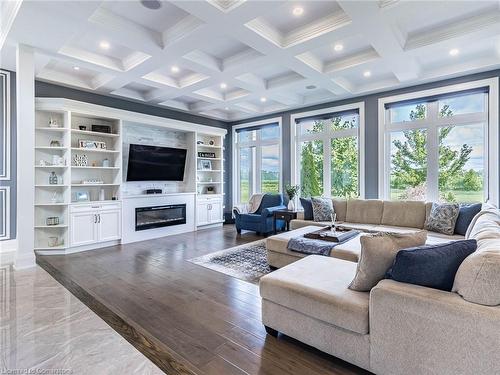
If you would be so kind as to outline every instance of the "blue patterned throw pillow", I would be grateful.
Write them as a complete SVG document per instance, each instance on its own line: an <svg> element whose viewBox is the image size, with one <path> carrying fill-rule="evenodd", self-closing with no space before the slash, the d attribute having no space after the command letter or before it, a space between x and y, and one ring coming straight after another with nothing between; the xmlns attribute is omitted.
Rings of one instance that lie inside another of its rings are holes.
<svg viewBox="0 0 500 375"><path fill-rule="evenodd" d="M459 211L459 204L451 204L445 203L441 204L433 203L430 214L426 221L425 225L425 229L427 230L445 234L448 235L454 235L455 225L458 217Z"/></svg>
<svg viewBox="0 0 500 375"><path fill-rule="evenodd" d="M334 212L332 200L328 198L311 198L313 213L313 217L315 222L326 221L331 221L332 216Z"/></svg>

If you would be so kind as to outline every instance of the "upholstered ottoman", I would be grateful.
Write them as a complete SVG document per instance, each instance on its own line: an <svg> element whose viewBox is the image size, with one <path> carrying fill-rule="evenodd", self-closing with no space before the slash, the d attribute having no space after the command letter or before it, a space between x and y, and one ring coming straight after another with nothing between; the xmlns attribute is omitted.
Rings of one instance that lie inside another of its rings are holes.
<svg viewBox="0 0 500 375"><path fill-rule="evenodd" d="M312 225L304 227L291 231L278 234L267 238L266 242L267 258L269 265L276 268L280 268L296 261L306 256L306 254L288 250L287 248L288 242L291 238L297 237L321 229L317 226ZM334 247L331 252L330 257L356 262L358 261L361 247L358 235L350 240Z"/></svg>
<svg viewBox="0 0 500 375"><path fill-rule="evenodd" d="M280 332L325 352L367 369L369 368L369 292L352 291L347 287L355 276L357 264L353 262L317 255L311 255L260 278L260 294L262 298L262 321L268 333L274 335Z"/></svg>

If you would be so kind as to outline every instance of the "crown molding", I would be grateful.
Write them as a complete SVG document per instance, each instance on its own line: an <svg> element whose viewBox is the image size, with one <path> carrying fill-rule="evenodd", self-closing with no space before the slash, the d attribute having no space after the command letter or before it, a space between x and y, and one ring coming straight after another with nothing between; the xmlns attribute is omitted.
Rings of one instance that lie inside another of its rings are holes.
<svg viewBox="0 0 500 375"><path fill-rule="evenodd" d="M221 11L225 13L228 13L236 8L246 2L246 0L207 0L208 3Z"/></svg>
<svg viewBox="0 0 500 375"><path fill-rule="evenodd" d="M2 14L0 14L0 50L2 49L8 34L12 26L22 4L23 0L12 0L8 1L2 2L1 6Z"/></svg>
<svg viewBox="0 0 500 375"><path fill-rule="evenodd" d="M473 33L485 28L492 26L497 26L500 22L500 11L496 10L496 11L484 13L470 17L464 18L460 20L456 20L444 26L431 29L427 31L410 33L404 46L405 51L411 50L429 45L438 43L443 41Z"/></svg>
<svg viewBox="0 0 500 375"><path fill-rule="evenodd" d="M376 51L372 47L366 50L338 60L332 61L326 64L323 68L323 73L330 73L339 71L343 70L359 65L369 62L380 57Z"/></svg>
<svg viewBox="0 0 500 375"><path fill-rule="evenodd" d="M282 46L284 49L306 41L315 38L348 25L352 22L350 18L344 11L338 11L333 14L327 16L311 24L292 32L288 35L284 37L284 42Z"/></svg>

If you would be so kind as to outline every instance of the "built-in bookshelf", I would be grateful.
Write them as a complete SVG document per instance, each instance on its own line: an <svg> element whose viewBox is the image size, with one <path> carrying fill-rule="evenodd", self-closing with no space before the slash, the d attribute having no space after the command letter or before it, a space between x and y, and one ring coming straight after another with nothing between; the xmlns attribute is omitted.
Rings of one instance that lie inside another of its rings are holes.
<svg viewBox="0 0 500 375"><path fill-rule="evenodd" d="M197 192L198 196L206 196L223 195L223 153L224 149L223 144L223 137L199 133L197 135L196 149L197 161L196 165L197 171L196 177L197 183Z"/></svg>
<svg viewBox="0 0 500 375"><path fill-rule="evenodd" d="M223 180L224 172L223 168L224 162L223 153L224 155L223 136L216 136L212 134L197 133L196 138L196 184L197 198L196 221L198 227L202 227L212 225L220 225L223 221L223 205L224 187Z"/></svg>
<svg viewBox="0 0 500 375"><path fill-rule="evenodd" d="M168 119L60 98L37 98L36 102L34 159L33 164L35 201L34 206L34 225L28 224L35 235L34 249L41 255L64 254L153 238L159 236L187 232L211 225L223 224L224 170L224 144L225 130L197 124ZM129 148L131 144L139 144L186 149L187 153L183 181L126 181ZM169 206L179 204L186 205L186 223L149 230L137 231L135 209L139 207ZM148 189L161 189L163 194L147 194Z"/></svg>
<svg viewBox="0 0 500 375"><path fill-rule="evenodd" d="M69 245L69 207L73 203L120 200L121 166L121 142L120 137L121 121L117 119L105 118L79 112L46 110L37 109L35 119L35 158L34 163L35 185L35 250L65 250Z"/></svg>

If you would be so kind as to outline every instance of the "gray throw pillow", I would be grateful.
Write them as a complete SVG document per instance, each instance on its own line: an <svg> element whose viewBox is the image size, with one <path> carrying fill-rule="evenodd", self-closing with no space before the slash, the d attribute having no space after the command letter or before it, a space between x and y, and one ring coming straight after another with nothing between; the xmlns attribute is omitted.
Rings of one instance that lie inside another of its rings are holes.
<svg viewBox="0 0 500 375"><path fill-rule="evenodd" d="M425 229L431 231L448 235L454 235L455 226L459 213L459 204L451 204L445 203L441 204L433 203L430 213L425 223Z"/></svg>
<svg viewBox="0 0 500 375"><path fill-rule="evenodd" d="M326 221L330 221L334 212L332 201L330 198L311 198L312 207L313 211L313 217L315 222Z"/></svg>
<svg viewBox="0 0 500 375"><path fill-rule="evenodd" d="M401 234L380 232L372 235L364 235L360 236L361 250L360 258L357 267L356 274L353 280L349 285L349 289L357 291L366 292L370 291L380 281L384 278L386 273L393 264L399 250L412 247L424 245L427 239L427 235L426 231L419 231L414 233L407 233Z"/></svg>

